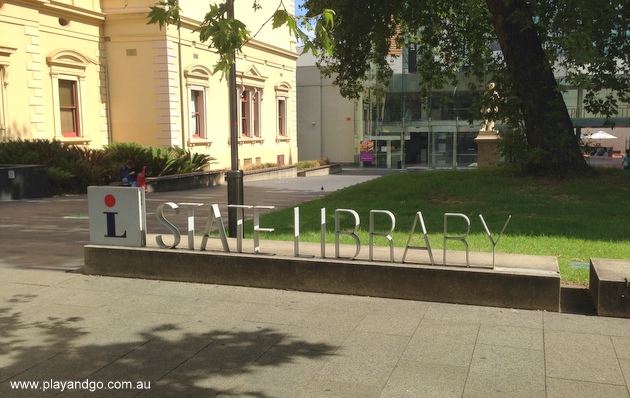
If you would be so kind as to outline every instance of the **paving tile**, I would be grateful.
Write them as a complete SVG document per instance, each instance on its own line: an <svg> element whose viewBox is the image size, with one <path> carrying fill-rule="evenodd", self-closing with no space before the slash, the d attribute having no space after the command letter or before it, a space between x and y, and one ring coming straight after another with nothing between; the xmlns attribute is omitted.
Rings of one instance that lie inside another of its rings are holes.
<svg viewBox="0 0 630 398"><path fill-rule="evenodd" d="M543 342L543 330L520 327L502 326L482 324L479 331L478 344L494 345L499 346L519 348L538 350L542 351L544 349Z"/></svg>
<svg viewBox="0 0 630 398"><path fill-rule="evenodd" d="M4 268L2 269L3 281L4 283L11 282L32 285L53 286L62 282L73 279L81 274L54 271L38 269L30 270L18 269Z"/></svg>
<svg viewBox="0 0 630 398"><path fill-rule="evenodd" d="M308 383L305 388L294 396L301 398L376 398L380 397L381 390L378 388L371 384L363 384L356 382L347 382L335 380L315 379Z"/></svg>
<svg viewBox="0 0 630 398"><path fill-rule="evenodd" d="M433 303L425 315L425 319L430 319L442 322L455 323L479 323L495 325L503 325L542 329L543 325L542 311L535 311L504 308L487 307L440 303Z"/></svg>
<svg viewBox="0 0 630 398"><path fill-rule="evenodd" d="M582 333L585 331L594 334L628 337L630 337L630 319L592 316L559 313L543 312L545 329L550 330L566 332Z"/></svg>
<svg viewBox="0 0 630 398"><path fill-rule="evenodd" d="M285 335L269 328L262 328L255 331L248 331L238 329L224 332L220 335L214 336L212 343L193 355L181 366L190 367L207 367L212 368L225 369L227 373L236 372L248 367L273 346Z"/></svg>
<svg viewBox="0 0 630 398"><path fill-rule="evenodd" d="M623 337L613 336L611 337L613 344L614 348L618 358L621 359L630 360L630 337Z"/></svg>
<svg viewBox="0 0 630 398"><path fill-rule="evenodd" d="M49 287L47 286L11 282L2 283L0 290L0 308L12 307L16 307L20 305L30 305L38 297L46 293Z"/></svg>
<svg viewBox="0 0 630 398"><path fill-rule="evenodd" d="M370 331L375 333L392 334L407 336L413 335L424 315L423 313L419 312L420 313L399 312L394 309L389 312L376 312L368 313L357 327L358 330Z"/></svg>
<svg viewBox="0 0 630 398"><path fill-rule="evenodd" d="M610 337L603 335L585 334L551 331L545 331L545 351L546 373L548 377L598 383L621 385L626 384Z"/></svg>
<svg viewBox="0 0 630 398"><path fill-rule="evenodd" d="M463 392L468 374L468 367L447 365L417 361L403 360L399 361L383 390L379 398L399 398L403 397L410 398L422 397L425 398L446 398L450 397L457 398L461 397Z"/></svg>
<svg viewBox="0 0 630 398"><path fill-rule="evenodd" d="M465 305L457 305L441 303L433 303L428 309L423 319L437 321L444 323L456 324L461 323L466 324L481 323L483 319L487 317L488 310L484 307Z"/></svg>
<svg viewBox="0 0 630 398"><path fill-rule="evenodd" d="M505 308L483 307L482 314L481 323L491 325L498 325L536 329L543 329L543 317L544 311L526 310Z"/></svg>
<svg viewBox="0 0 630 398"><path fill-rule="evenodd" d="M615 398L626 398L630 397L629 393L626 386L613 385L607 384L578 381L552 378L547 378L547 398L563 398L567 397L576 398L592 398L596 397Z"/></svg>
<svg viewBox="0 0 630 398"><path fill-rule="evenodd" d="M338 306L331 302L329 303L322 303L313 308L308 317L303 320L302 325L309 327L316 327L320 326L325 327L331 327L335 326L339 328L352 330L356 328L370 311L364 307L355 308L353 307Z"/></svg>
<svg viewBox="0 0 630 398"><path fill-rule="evenodd" d="M121 356L117 353L113 353L109 350L101 350L100 347L93 347L90 349L82 349L78 350L70 349L60 353L34 366L14 377L13 380L31 380L35 381L54 380L59 381L66 380L83 380L90 377L94 373L107 366L116 360Z"/></svg>
<svg viewBox="0 0 630 398"><path fill-rule="evenodd" d="M514 398L521 397L526 398L545 397L544 355L542 351L510 347L479 344L475 350L463 396L471 398L476 397L507 397Z"/></svg>
<svg viewBox="0 0 630 398"><path fill-rule="evenodd" d="M285 334L282 339L275 345L289 347L303 347L309 350L313 350L327 352L333 351L342 345L348 338L353 329L342 325L327 325L321 324L316 326L298 325L285 329Z"/></svg>
<svg viewBox="0 0 630 398"><path fill-rule="evenodd" d="M628 393L630 396L630 359L620 359L619 362L620 365L626 382L626 386L625 386Z"/></svg>
<svg viewBox="0 0 630 398"><path fill-rule="evenodd" d="M167 313L181 315L192 315L198 313L199 309L210 305L212 301L196 297L174 296L150 295L146 295L131 296L127 299L125 305L139 312Z"/></svg>
<svg viewBox="0 0 630 398"><path fill-rule="evenodd" d="M311 308L315 306L320 302L326 299L315 293L291 291L276 289L252 288L237 286L208 285L208 292L218 299L240 302L246 302L271 305L290 305L294 307Z"/></svg>
<svg viewBox="0 0 630 398"><path fill-rule="evenodd" d="M247 391L257 391L261 396L278 397L295 397L297 392L303 390L323 366L327 358L327 353L282 347L273 347L244 372L235 378L229 389L230 394L237 392L237 396L247 396Z"/></svg>
<svg viewBox="0 0 630 398"><path fill-rule="evenodd" d="M314 378L318 380L334 381L344 383L354 383L362 385L371 385L376 390L381 390L386 383L390 375L399 359L399 355L390 351L389 347L358 345L345 345L336 350L334 355L329 357L326 363Z"/></svg>
<svg viewBox="0 0 630 398"><path fill-rule="evenodd" d="M476 343L479 330L479 324L463 324L441 323L435 321L431 321L425 319L420 324L404 352L402 358L415 361L447 365L467 367L470 363Z"/></svg>
<svg viewBox="0 0 630 398"><path fill-rule="evenodd" d="M59 287L53 287L49 289L49 293L47 296L47 302L55 304L73 306L80 306L84 307L97 308L109 305L114 302L118 302L121 300L125 300L125 302L129 303L128 294L117 291L105 291L83 290Z"/></svg>
<svg viewBox="0 0 630 398"><path fill-rule="evenodd" d="M430 307L436 303L410 300L391 299L370 297L364 297L365 301L369 304L368 308L370 312L382 312L389 313L391 312L403 314L407 314L411 316L424 316Z"/></svg>
<svg viewBox="0 0 630 398"><path fill-rule="evenodd" d="M230 391L230 387L234 382L240 373L233 371L226 371L226 369L201 366L193 366L190 364L184 364L156 381L151 383L151 390L138 395L142 397L154 397L158 396L171 397L216 397L223 391Z"/></svg>
<svg viewBox="0 0 630 398"><path fill-rule="evenodd" d="M320 304L339 311L360 311L366 313L382 310L386 304L379 299L374 297L344 295L322 294Z"/></svg>
<svg viewBox="0 0 630 398"><path fill-rule="evenodd" d="M292 308L286 305L279 305L259 305L257 309L251 312L244 317L244 320L252 322L268 323L272 324L295 325L300 324L308 316L312 309L304 308Z"/></svg>
<svg viewBox="0 0 630 398"><path fill-rule="evenodd" d="M352 332L343 343L343 347L360 347L364 346L368 349L376 347L387 352L392 356L398 357L402 355L402 354L409 344L410 338L409 336L399 335L393 334L363 331L357 329Z"/></svg>

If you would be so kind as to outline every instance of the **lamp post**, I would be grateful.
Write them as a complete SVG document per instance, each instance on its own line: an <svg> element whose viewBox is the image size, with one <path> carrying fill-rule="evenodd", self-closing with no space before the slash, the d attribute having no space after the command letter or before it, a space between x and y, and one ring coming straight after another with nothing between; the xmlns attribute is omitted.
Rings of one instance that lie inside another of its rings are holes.
<svg viewBox="0 0 630 398"><path fill-rule="evenodd" d="M230 130L231 162L231 170L227 171L228 205L243 205L244 201L243 188L243 171L239 170L238 151L238 102L236 86L236 52L234 51L232 55L232 62L230 67L228 83L229 87ZM236 208L228 208L228 232L230 237L237 237L237 215L238 213ZM227 15L229 19L234 19L234 0L227 0L228 8Z"/></svg>

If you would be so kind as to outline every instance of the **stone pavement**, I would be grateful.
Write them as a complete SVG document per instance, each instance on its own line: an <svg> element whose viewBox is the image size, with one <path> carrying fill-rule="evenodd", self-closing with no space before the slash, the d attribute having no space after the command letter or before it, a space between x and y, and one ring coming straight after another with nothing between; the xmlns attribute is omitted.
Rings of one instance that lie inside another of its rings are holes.
<svg viewBox="0 0 630 398"><path fill-rule="evenodd" d="M630 320L571 313L556 313L238 287L90 276L74 271L81 266L79 247L87 241L87 206L83 197L0 203L0 397L60 396L155 397L512 397L630 397ZM246 186L246 194L262 202L264 194L289 206L333 190L338 178L352 177L343 174L315 180L293 179ZM211 192L225 190L221 187L150 195L150 200L201 201L214 204ZM373 177L359 174L355 180Z"/></svg>

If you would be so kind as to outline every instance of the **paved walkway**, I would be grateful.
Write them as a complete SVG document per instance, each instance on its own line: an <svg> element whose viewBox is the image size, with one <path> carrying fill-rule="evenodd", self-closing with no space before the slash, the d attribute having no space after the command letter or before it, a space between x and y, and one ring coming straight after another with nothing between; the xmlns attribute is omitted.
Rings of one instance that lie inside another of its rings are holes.
<svg viewBox="0 0 630 398"><path fill-rule="evenodd" d="M236 287L88 276L73 271L81 266L81 247L88 240L85 197L74 197L0 203L0 397L61 396L160 397L510 397L630 397L630 320L564 313L555 313ZM246 185L246 200L281 199L289 206L334 190L334 184L344 185L375 177L342 173L336 176L272 181ZM149 195L148 200L202 201L222 204L225 187ZM38 388L18 389L16 382L39 382Z"/></svg>

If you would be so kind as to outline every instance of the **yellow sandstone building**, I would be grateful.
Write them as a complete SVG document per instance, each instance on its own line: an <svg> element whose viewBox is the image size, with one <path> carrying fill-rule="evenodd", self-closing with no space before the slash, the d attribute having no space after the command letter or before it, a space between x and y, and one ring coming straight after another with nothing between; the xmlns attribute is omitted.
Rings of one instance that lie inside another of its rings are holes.
<svg viewBox="0 0 630 398"><path fill-rule="evenodd" d="M182 26L179 31L174 25L160 30L158 25L148 25L147 13L157 0L0 0L0 139L54 139L71 144L99 148L112 142L132 142L153 146L177 146L215 157L213 168L230 167L230 127L227 79L211 72L219 56L193 32L203 19L211 0L181 0ZM239 165L273 162L290 165L298 160L296 125L296 59L295 39L286 28L273 29L267 23L236 58L239 127ZM258 0L263 9L254 12L251 0L236 0L236 17L244 22L254 34L278 7L278 0ZM295 2L285 1L291 13Z"/></svg>

